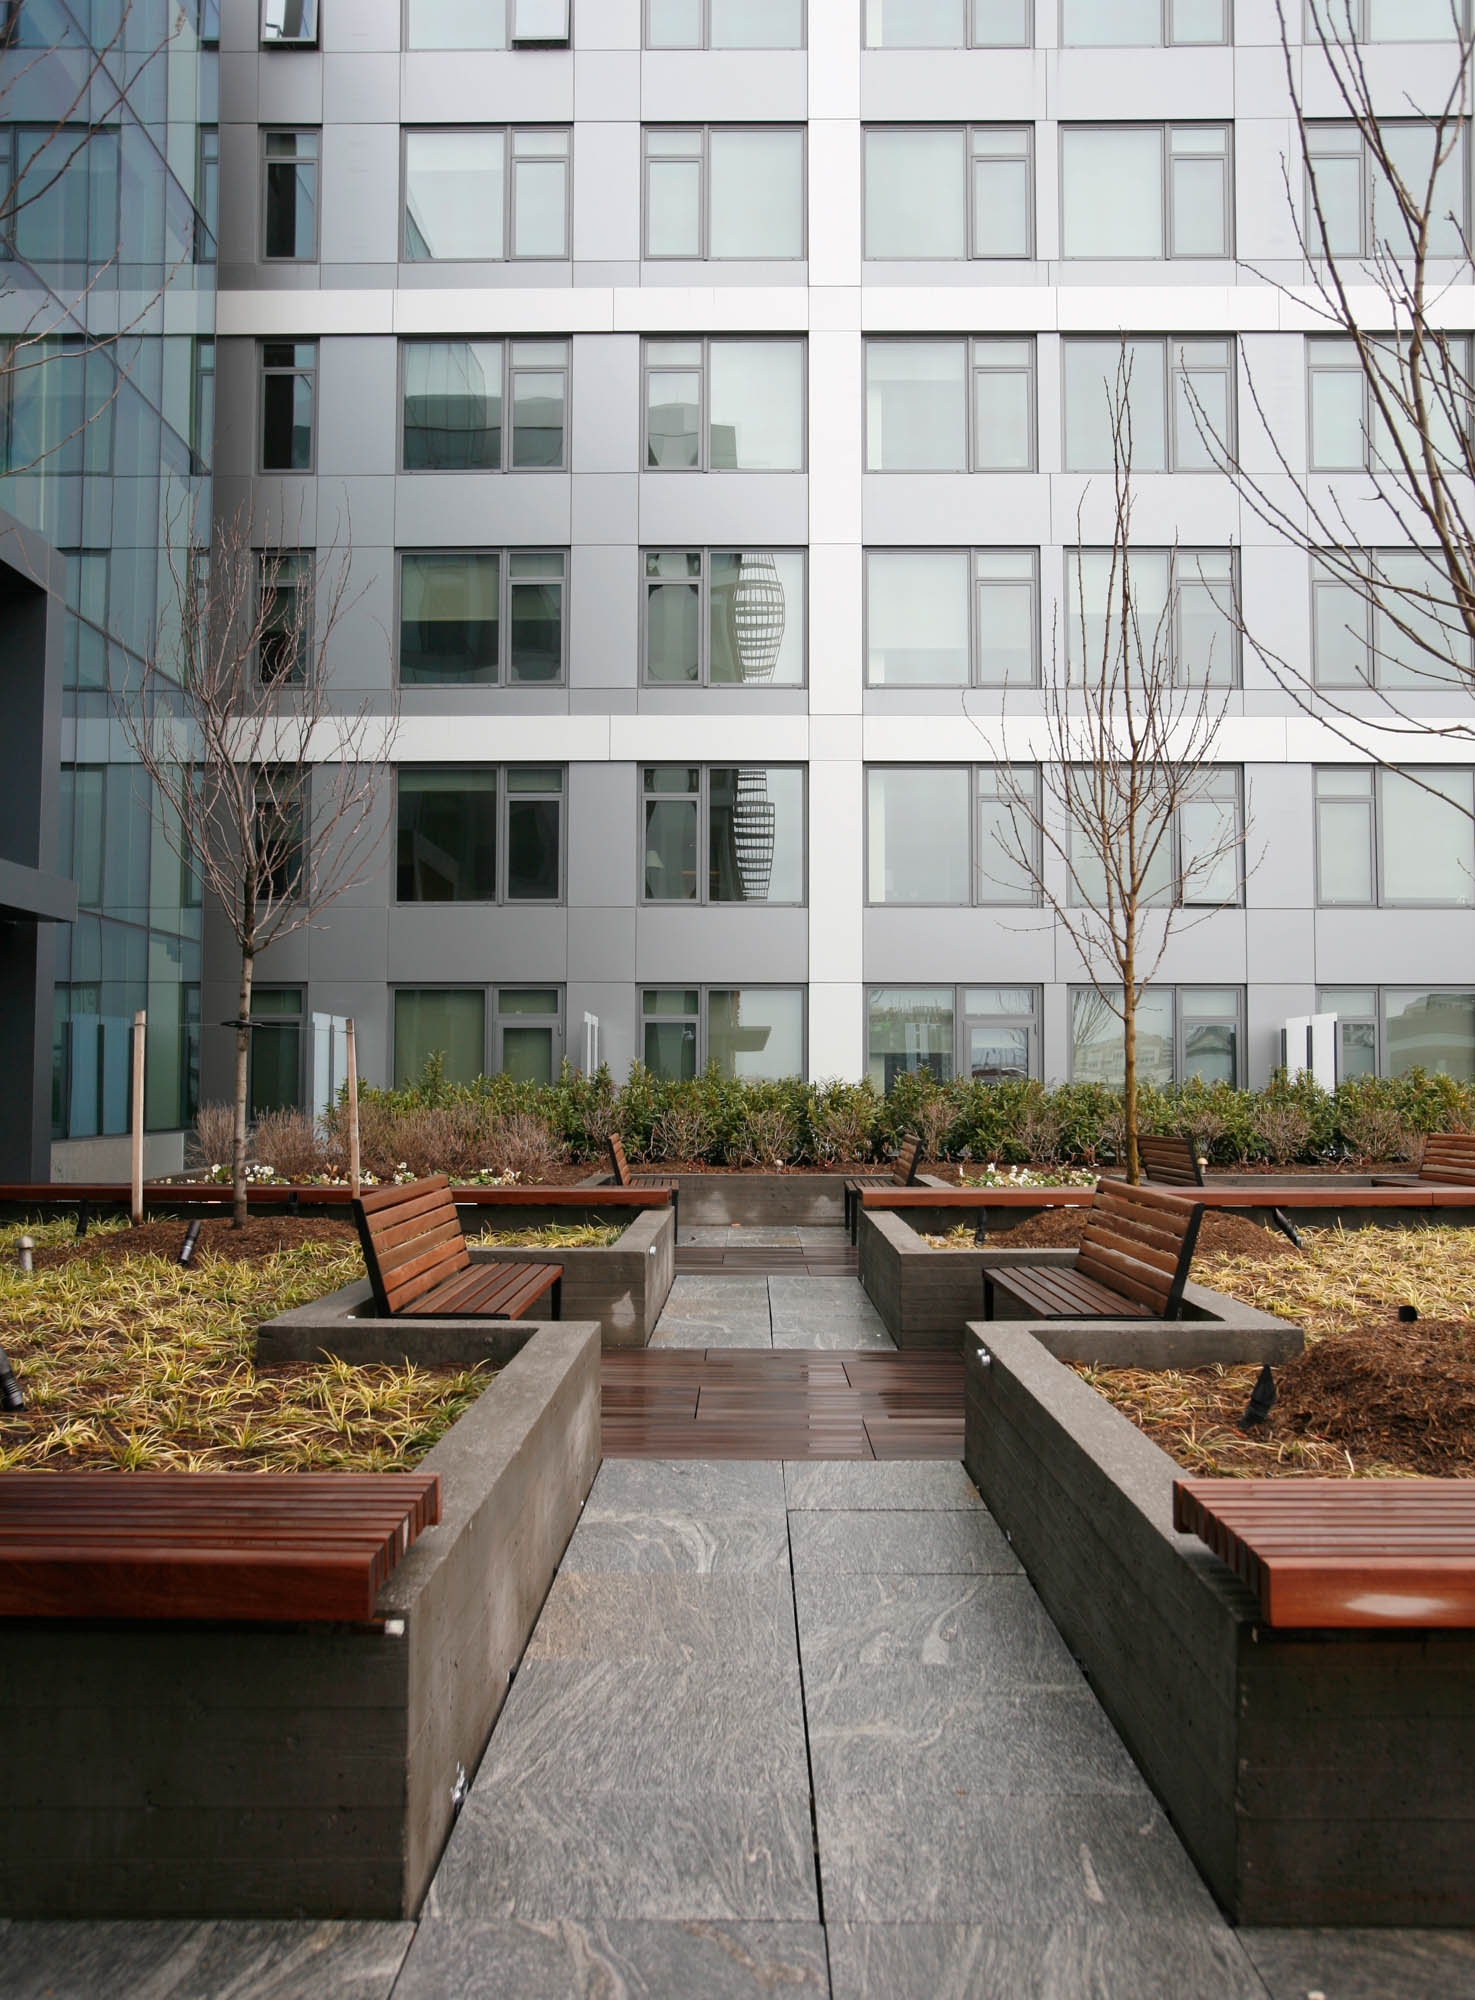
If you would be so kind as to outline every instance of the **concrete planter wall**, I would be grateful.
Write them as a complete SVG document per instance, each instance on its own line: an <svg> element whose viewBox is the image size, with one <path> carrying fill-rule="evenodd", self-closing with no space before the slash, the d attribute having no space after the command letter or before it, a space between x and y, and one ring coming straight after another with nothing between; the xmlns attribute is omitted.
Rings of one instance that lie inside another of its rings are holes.
<svg viewBox="0 0 1475 2000"><path fill-rule="evenodd" d="M502 1360L521 1345L518 1322L376 1316L367 1277L260 1325L255 1360L262 1366L319 1360L331 1354L359 1366L374 1362L460 1367ZM597 1321L604 1346L646 1346L674 1280L675 1224L670 1208L638 1210L614 1245L563 1249L471 1247L472 1262L524 1261L564 1265L560 1310L563 1320Z"/></svg>
<svg viewBox="0 0 1475 2000"><path fill-rule="evenodd" d="M415 1543L380 1593L373 1626L288 1626L0 1620L0 1709L6 1717L5 1813L0 1814L0 1913L15 1916L413 1916L449 1833L457 1771L474 1772L599 1462L599 1337L591 1323L522 1325L522 1350L422 1463L441 1477L442 1523Z"/></svg>
<svg viewBox="0 0 1475 2000"><path fill-rule="evenodd" d="M967 1323L981 1316L983 1271L1016 1265L1073 1264L1074 1249L938 1249L923 1242L911 1218L928 1211L863 1210L859 1230L859 1278L899 1348L959 1346ZM1147 1368L1285 1360L1302 1348L1300 1329L1224 1295L1191 1283L1185 1289L1182 1319L1174 1321L1098 1320L1031 1322L1034 1331L1051 1352L1065 1359ZM1002 1322L1024 1309L1001 1297L997 1302Z"/></svg>
<svg viewBox="0 0 1475 2000"><path fill-rule="evenodd" d="M1276 1631L1261 1625L1256 1597L1196 1539L1174 1533L1170 1508L1176 1464L1019 1325L974 1323L966 1347L966 1466L1223 1908L1244 1924L1475 1924L1475 1801L1467 1781L1475 1735L1475 1634Z"/></svg>

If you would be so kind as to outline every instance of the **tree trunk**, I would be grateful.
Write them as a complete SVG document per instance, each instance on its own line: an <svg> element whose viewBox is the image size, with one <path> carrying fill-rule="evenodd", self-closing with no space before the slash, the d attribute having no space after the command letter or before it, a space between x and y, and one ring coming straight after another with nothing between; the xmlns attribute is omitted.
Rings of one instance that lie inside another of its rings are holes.
<svg viewBox="0 0 1475 2000"><path fill-rule="evenodd" d="M1124 1055L1123 1101L1126 1180L1136 1186L1140 1180L1137 1114L1137 1070L1135 1036L1135 950L1129 942L1124 961L1123 1009Z"/></svg>
<svg viewBox="0 0 1475 2000"><path fill-rule="evenodd" d="M241 969L237 1018L233 1133L232 1138L232 1228L242 1227L247 1219L246 1161L248 1063L249 1053L249 1021L255 956L249 951L243 951Z"/></svg>

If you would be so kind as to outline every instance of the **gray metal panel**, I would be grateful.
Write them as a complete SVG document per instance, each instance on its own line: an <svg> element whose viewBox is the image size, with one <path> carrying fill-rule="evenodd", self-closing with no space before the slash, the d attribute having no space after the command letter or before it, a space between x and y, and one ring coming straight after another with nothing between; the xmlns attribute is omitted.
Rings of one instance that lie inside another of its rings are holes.
<svg viewBox="0 0 1475 2000"><path fill-rule="evenodd" d="M646 905L636 912L636 975L642 984L681 985L705 983L719 985L804 983L808 972L808 917L805 909L733 905L669 908Z"/></svg>

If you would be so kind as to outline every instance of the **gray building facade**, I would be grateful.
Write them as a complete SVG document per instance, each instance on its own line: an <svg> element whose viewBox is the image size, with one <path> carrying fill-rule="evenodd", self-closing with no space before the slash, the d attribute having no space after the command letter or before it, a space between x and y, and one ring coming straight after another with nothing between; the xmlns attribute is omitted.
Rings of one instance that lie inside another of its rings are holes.
<svg viewBox="0 0 1475 2000"><path fill-rule="evenodd" d="M1111 462L1101 458L1103 380L1130 337L1137 427L1135 546L1157 563L1185 668L1229 683L1209 793L1246 836L1242 863L1170 943L1143 1027L1147 1073L1264 1082L1288 1017L1335 1010L1344 1072L1425 1065L1475 1075L1475 866L1469 768L1434 729L1407 748L1449 802L1374 768L1279 686L1266 658L1355 675L1350 618L1204 458L1188 409L1219 410L1250 473L1274 483L1280 453L1356 514L1372 489L1348 456L1345 360L1318 331L1282 172L1298 153L1272 0L603 0L223 0L214 483L217 518L249 502L265 540L319 552L351 543L356 598L329 660L345 708L397 694L400 723L381 874L259 962L257 1106L310 1092L312 1014L353 1014L366 1075L404 1081L438 1048L454 1074L641 1059L671 1075L714 1061L740 1075L890 1076L921 1060L941 1073L1109 1076L1120 1062L1067 937L988 861L997 765L1041 756L1040 661L1066 637L1078 570L1110 537ZM1390 117L1443 99L1453 52L1415 6L1388 17L1431 37L1369 48ZM236 966L204 913L203 1095L226 1096ZM1335 146L1339 107L1307 51L1302 87ZM1465 699L1414 687L1398 701L1435 726ZM1452 258L1448 323L1475 326L1475 289ZM1241 644L1222 609L1232 591L1258 644Z"/></svg>

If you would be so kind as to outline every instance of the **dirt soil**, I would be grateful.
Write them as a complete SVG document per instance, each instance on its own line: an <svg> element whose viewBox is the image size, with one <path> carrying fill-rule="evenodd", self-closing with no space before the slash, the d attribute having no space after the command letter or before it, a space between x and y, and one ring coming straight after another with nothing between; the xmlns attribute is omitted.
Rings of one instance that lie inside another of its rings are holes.
<svg viewBox="0 0 1475 2000"><path fill-rule="evenodd" d="M1203 1254L1247 1255L1266 1258L1298 1254L1287 1238L1247 1219L1227 1213L1206 1211L1202 1219L1197 1248ZM989 1229L987 1241L996 1248L1050 1247L1067 1248L1079 1246L1089 1209L1083 1205L1043 1210L1006 1229Z"/></svg>
<svg viewBox="0 0 1475 2000"><path fill-rule="evenodd" d="M310 1243L356 1241L356 1233L351 1223L325 1218L250 1217L240 1230L233 1230L227 1219L203 1219L193 1260L255 1261L276 1252ZM189 1225L184 1219L155 1220L124 1230L90 1231L86 1236L58 1247L37 1248L33 1254L34 1268L43 1269L81 1259L118 1263L126 1258L151 1254L177 1259Z"/></svg>

